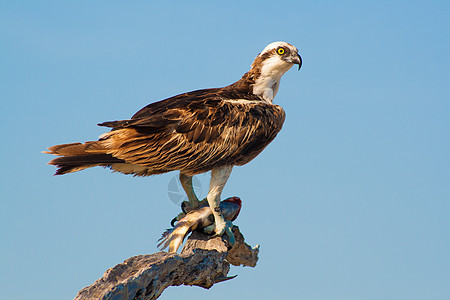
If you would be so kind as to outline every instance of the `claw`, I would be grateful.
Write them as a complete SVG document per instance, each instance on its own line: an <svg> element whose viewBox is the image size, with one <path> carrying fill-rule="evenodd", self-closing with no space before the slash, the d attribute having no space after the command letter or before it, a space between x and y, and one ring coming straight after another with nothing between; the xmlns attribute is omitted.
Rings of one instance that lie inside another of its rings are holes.
<svg viewBox="0 0 450 300"><path fill-rule="evenodd" d="M188 212L192 211L201 207L207 206L209 205L206 198L200 201L191 202L189 201L183 201L181 204L181 208L184 213L188 213Z"/></svg>
<svg viewBox="0 0 450 300"><path fill-rule="evenodd" d="M180 213L176 216L176 217L172 219L170 223L172 227L175 227L175 223L176 223L186 216L186 213L182 212Z"/></svg>
<svg viewBox="0 0 450 300"><path fill-rule="evenodd" d="M186 214L186 213L195 209L196 207L196 205L192 203L187 201L183 201L181 204L181 208L182 212Z"/></svg>
<svg viewBox="0 0 450 300"><path fill-rule="evenodd" d="M212 235L213 234L220 236L224 234L226 230L227 223L224 221L218 223L216 219L216 222L211 225L208 226L203 229L205 233Z"/></svg>
<svg viewBox="0 0 450 300"><path fill-rule="evenodd" d="M222 222L223 226L218 227L215 223L206 227L203 229L205 233L209 234L213 234L214 233L219 236L221 236L224 234L228 237L228 241L230 248L234 246L236 242L234 235L232 231L233 225L231 221L227 221L223 223Z"/></svg>

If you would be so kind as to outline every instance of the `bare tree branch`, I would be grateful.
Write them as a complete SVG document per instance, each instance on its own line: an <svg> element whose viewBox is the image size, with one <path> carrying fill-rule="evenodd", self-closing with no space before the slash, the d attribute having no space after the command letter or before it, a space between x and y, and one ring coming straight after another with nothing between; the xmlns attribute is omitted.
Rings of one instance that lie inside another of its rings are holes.
<svg viewBox="0 0 450 300"><path fill-rule="evenodd" d="M212 237L196 231L189 237L181 254L162 252L151 254L134 256L106 271L103 276L91 285L80 290L74 300L112 299L117 300L121 299L126 300L156 300L167 287L183 285L202 287L208 289L216 283L228 280L235 277L227 277L231 264L238 266L242 265L254 267L258 259L259 247L252 248L244 242L244 238L238 227L234 226L233 231L236 238L236 243L233 248L228 251L226 242L220 237Z"/></svg>

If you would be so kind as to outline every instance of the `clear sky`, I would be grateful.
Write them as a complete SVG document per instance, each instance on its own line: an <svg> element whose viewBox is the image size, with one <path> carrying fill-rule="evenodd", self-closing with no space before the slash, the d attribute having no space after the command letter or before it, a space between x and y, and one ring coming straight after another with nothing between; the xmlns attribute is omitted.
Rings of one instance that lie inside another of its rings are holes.
<svg viewBox="0 0 450 300"><path fill-rule="evenodd" d="M175 173L145 178L134 178L99 168L62 176L52 176L55 168L46 164L52 157L41 153L47 146L95 139L106 130L95 125L101 122L128 118L146 104L190 90L227 85L239 79L248 69L254 57L270 42L281 40L294 44L302 54L304 65L299 73L294 68L284 75L275 103L284 107L287 117L283 130L269 147L248 165L234 169L222 196L240 196L244 202L241 214L235 222L244 234L248 243L261 245L260 260L256 268L232 268L230 275L238 274L237 279L216 285L209 291L196 287L170 287L160 299L212 299L298 299L450 299L450 1L223 1L219 4L206 1L155 2L151 1L24 1L0 0L0 117L1 131L0 286L2 299L72 299L80 289L101 277L104 271L131 256L157 252L156 241L179 209L168 196ZM199 175L203 196L208 184L208 175Z"/></svg>

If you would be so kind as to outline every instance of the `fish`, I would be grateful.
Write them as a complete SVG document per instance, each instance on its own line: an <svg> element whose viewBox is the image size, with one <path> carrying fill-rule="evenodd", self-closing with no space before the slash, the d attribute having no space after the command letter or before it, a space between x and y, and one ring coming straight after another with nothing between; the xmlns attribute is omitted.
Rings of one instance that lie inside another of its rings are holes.
<svg viewBox="0 0 450 300"><path fill-rule="evenodd" d="M158 249L163 250L168 247L168 253L176 253L181 245L182 245L186 237L192 232L196 230L201 230L214 224L214 216L210 207L208 206L204 206L189 212L175 224L172 221L173 228L167 229L159 240ZM221 201L219 205L219 210L225 221L230 222L234 221L238 217L243 203L239 197L234 196Z"/></svg>

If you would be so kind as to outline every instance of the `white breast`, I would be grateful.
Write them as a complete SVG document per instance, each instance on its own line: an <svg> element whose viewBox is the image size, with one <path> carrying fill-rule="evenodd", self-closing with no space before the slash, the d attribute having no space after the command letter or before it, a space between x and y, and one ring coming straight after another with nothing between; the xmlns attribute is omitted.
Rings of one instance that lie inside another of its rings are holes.
<svg viewBox="0 0 450 300"><path fill-rule="evenodd" d="M266 101L271 103L276 95L278 90L281 78L285 72L287 72L293 65L282 60L277 56L273 56L264 61L261 68L261 72L260 77L256 78L255 83L253 86L253 93L262 97Z"/></svg>

